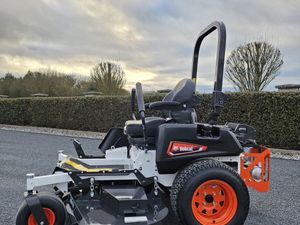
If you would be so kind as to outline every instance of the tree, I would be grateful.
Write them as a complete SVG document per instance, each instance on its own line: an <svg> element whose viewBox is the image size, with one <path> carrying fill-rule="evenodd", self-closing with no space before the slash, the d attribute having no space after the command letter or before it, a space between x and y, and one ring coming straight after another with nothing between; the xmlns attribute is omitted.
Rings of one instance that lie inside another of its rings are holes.
<svg viewBox="0 0 300 225"><path fill-rule="evenodd" d="M0 94L7 95L11 97L19 97L22 92L22 84L21 82L22 78L18 78L13 75L10 73L6 73L4 77L2 78L0 78Z"/></svg>
<svg viewBox="0 0 300 225"><path fill-rule="evenodd" d="M226 78L236 86L239 91L262 91L270 82L276 78L279 74L280 69L283 63L283 58L280 50L276 48L272 45L268 43L264 42L250 42L252 43L245 44L238 47L232 51L226 62L226 70L225 74Z"/></svg>
<svg viewBox="0 0 300 225"><path fill-rule="evenodd" d="M121 66L117 64L110 62L100 62L100 63L94 66L91 72L91 79L95 84L96 90L106 95L123 95L128 93L124 88L124 86L126 82L125 78L125 74Z"/></svg>
<svg viewBox="0 0 300 225"><path fill-rule="evenodd" d="M94 82L90 79L88 80L81 80L76 83L75 87L77 95L80 95L85 92L96 91L97 91L96 85L95 82Z"/></svg>
<svg viewBox="0 0 300 225"><path fill-rule="evenodd" d="M47 69L49 70L41 71L43 70L34 72L28 71L26 75L24 76L23 81L24 90L25 90L27 96L30 96L31 94L40 93L48 94L50 96L71 96L75 93L74 87L75 89L76 80L73 76L53 70Z"/></svg>
<svg viewBox="0 0 300 225"><path fill-rule="evenodd" d="M0 88L0 94L7 95L11 94L10 93L10 90L12 85L16 80L16 79L12 74L8 72L8 74L7 72L3 78L0 78L1 83Z"/></svg>
<svg viewBox="0 0 300 225"><path fill-rule="evenodd" d="M5 74L5 76L0 79L0 95L7 95L10 97L28 97L34 94L40 93L47 94L50 96L69 96L80 95L84 92L94 88L95 84L91 80L85 81L81 81L74 75L64 73L51 69L46 70L32 71L29 70L24 77L16 77L10 73Z"/></svg>

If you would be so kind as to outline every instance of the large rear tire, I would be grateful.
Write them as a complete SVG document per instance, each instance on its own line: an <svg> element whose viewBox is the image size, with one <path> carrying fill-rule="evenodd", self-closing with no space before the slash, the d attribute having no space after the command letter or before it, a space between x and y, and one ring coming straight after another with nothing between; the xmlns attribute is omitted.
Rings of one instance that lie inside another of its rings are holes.
<svg viewBox="0 0 300 225"><path fill-rule="evenodd" d="M63 202L62 203L61 199L56 196L52 195L38 195L38 197L40 201L46 217L48 219L49 225L64 225L66 220L66 209ZM19 210L16 217L16 225L37 225L37 223L26 202L27 201L24 201L19 209Z"/></svg>
<svg viewBox="0 0 300 225"><path fill-rule="evenodd" d="M201 224L206 225L223 225L227 224L232 225L238 225L243 224L248 214L249 208L249 195L248 190L245 184L238 174L230 167L223 163L215 160L201 160L203 161L198 161L188 166L178 173L172 186L170 199L172 208L174 212L178 217L181 223L185 225L197 225Z"/></svg>

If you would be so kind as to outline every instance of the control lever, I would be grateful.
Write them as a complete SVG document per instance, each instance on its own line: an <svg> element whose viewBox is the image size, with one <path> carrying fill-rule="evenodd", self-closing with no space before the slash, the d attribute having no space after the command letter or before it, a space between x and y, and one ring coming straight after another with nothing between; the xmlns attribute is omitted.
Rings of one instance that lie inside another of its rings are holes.
<svg viewBox="0 0 300 225"><path fill-rule="evenodd" d="M77 154L79 158L86 158L86 156L82 148L81 144L78 140L74 139L73 140L73 144L75 148Z"/></svg>
<svg viewBox="0 0 300 225"><path fill-rule="evenodd" d="M133 120L136 120L135 111L135 102L136 94L136 90L134 87L131 91L131 112Z"/></svg>

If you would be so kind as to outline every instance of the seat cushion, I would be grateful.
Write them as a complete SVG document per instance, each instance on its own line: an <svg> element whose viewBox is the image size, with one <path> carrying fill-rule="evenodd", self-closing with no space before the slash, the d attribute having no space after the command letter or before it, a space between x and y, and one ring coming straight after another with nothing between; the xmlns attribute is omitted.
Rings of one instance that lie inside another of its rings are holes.
<svg viewBox="0 0 300 225"><path fill-rule="evenodd" d="M131 137L135 138L142 137L143 137L143 129L141 120L130 120L125 122L125 133ZM155 137L159 126L164 123L165 123L166 120L164 118L158 117L147 117L145 118L146 128L146 132L147 136L151 137Z"/></svg>

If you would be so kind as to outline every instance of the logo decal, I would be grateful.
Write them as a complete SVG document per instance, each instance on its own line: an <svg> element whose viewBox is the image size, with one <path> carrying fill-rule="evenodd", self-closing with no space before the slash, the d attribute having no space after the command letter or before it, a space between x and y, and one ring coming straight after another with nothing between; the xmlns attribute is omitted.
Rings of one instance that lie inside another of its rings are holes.
<svg viewBox="0 0 300 225"><path fill-rule="evenodd" d="M182 155L187 154L191 154L199 152L206 151L207 150L207 146L197 144L182 142L175 141L171 141L168 148L167 154L170 156Z"/></svg>

